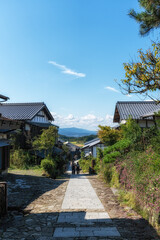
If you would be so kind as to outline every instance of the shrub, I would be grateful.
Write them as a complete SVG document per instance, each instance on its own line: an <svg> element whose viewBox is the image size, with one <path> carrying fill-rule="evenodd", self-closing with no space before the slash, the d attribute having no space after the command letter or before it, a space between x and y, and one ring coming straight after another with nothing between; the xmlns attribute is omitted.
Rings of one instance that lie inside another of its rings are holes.
<svg viewBox="0 0 160 240"><path fill-rule="evenodd" d="M30 165L34 163L34 159L33 158L29 153L29 152L22 149L16 149L18 150L11 151L10 157L10 161L11 165L13 165L19 168L28 168L29 166Z"/></svg>
<svg viewBox="0 0 160 240"><path fill-rule="evenodd" d="M152 137L150 141L152 146L152 147L156 153L160 154L160 135L159 135Z"/></svg>
<svg viewBox="0 0 160 240"><path fill-rule="evenodd" d="M96 163L96 159L91 156L88 156L90 157L86 157L85 159L80 158L82 159L79 161L80 167L81 168L83 172L90 172L88 171L92 168L92 164L95 163ZM94 171L94 166L92 170Z"/></svg>
<svg viewBox="0 0 160 240"><path fill-rule="evenodd" d="M122 190L120 191L119 192L118 198L121 203L127 205L133 209L137 209L138 206L137 205L135 195L132 191L129 192L127 191Z"/></svg>
<svg viewBox="0 0 160 240"><path fill-rule="evenodd" d="M56 176L56 166L52 159L43 159L41 162L41 166L47 174L51 177L55 178Z"/></svg>
<svg viewBox="0 0 160 240"><path fill-rule="evenodd" d="M121 162L117 162L116 164L116 168L119 174L120 178L120 183L124 186L126 190L130 190L134 192L136 199L137 202L141 208L145 208L150 209L150 211L154 213L159 214L160 210L160 158L159 154L155 153L151 147L150 147L144 152L136 152L134 151L128 154Z"/></svg>
<svg viewBox="0 0 160 240"><path fill-rule="evenodd" d="M109 163L111 164L105 164L103 168L103 172L104 180L108 183L110 183L112 178L112 170L113 164Z"/></svg>
<svg viewBox="0 0 160 240"><path fill-rule="evenodd" d="M104 159L104 163L111 163L115 161L118 156L119 158L121 154L119 153L121 152L116 151L114 152L113 152L109 154L107 154L105 155L103 161Z"/></svg>
<svg viewBox="0 0 160 240"><path fill-rule="evenodd" d="M108 147L104 149L104 155L115 151L119 151L123 153L123 152L131 146L132 142L128 139L123 139L113 145Z"/></svg>
<svg viewBox="0 0 160 240"><path fill-rule="evenodd" d="M103 155L103 150L101 148L97 148L97 157L95 161L95 165L94 169L96 173L99 173L102 167Z"/></svg>
<svg viewBox="0 0 160 240"><path fill-rule="evenodd" d="M112 187L119 188L120 187L119 178L119 174L115 166L113 166L111 171L112 171L111 181L111 185Z"/></svg>
<svg viewBox="0 0 160 240"><path fill-rule="evenodd" d="M81 151L81 159L84 160L85 159L85 155L84 151Z"/></svg>
<svg viewBox="0 0 160 240"><path fill-rule="evenodd" d="M126 124L122 125L121 126L123 136L125 139L129 139L130 140L134 143L138 142L136 141L140 141L140 140L142 133L140 126L137 124L135 120L134 121L131 117L127 120Z"/></svg>
<svg viewBox="0 0 160 240"><path fill-rule="evenodd" d="M57 176L63 173L64 171L65 165L67 164L68 160L64 158L65 157L58 155L60 156L56 156L54 160L55 160L56 172L56 174Z"/></svg>

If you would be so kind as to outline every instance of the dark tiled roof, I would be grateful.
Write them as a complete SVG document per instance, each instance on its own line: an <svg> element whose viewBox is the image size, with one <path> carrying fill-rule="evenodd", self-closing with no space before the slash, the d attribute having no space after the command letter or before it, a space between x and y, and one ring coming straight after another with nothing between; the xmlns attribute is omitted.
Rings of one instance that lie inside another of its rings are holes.
<svg viewBox="0 0 160 240"><path fill-rule="evenodd" d="M95 138L91 140L84 143L84 145L88 145L89 144L97 141L98 139L99 141L99 138Z"/></svg>
<svg viewBox="0 0 160 240"><path fill-rule="evenodd" d="M49 119L50 120L54 120L53 117L46 106L43 102L39 102L35 103L6 103L0 104L0 112L2 115L3 116L10 119L19 120L32 120L32 119L37 113L43 109L44 109L45 112Z"/></svg>
<svg viewBox="0 0 160 240"><path fill-rule="evenodd" d="M89 147L95 146L96 145L102 142L101 141L99 138L95 138L97 139L94 139L90 141L85 143L82 149Z"/></svg>
<svg viewBox="0 0 160 240"><path fill-rule="evenodd" d="M113 121L116 122L120 122L121 120L125 120L129 118L130 115L133 119L142 119L144 114L151 112L156 111L157 108L160 108L160 104L155 103L157 102L151 101L138 101L122 102L118 101L120 102L117 102L115 110L114 119Z"/></svg>
<svg viewBox="0 0 160 240"><path fill-rule="evenodd" d="M146 118L149 117L156 115L154 114L157 113L160 111L160 107L158 107L158 108L151 112L145 113L142 117Z"/></svg>

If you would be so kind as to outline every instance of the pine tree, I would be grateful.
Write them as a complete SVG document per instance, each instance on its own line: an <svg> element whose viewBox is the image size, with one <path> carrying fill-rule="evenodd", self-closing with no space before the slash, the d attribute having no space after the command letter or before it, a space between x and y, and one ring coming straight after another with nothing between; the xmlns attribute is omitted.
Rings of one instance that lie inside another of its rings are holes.
<svg viewBox="0 0 160 240"><path fill-rule="evenodd" d="M142 7L146 10L139 13L138 13L133 9L130 10L129 15L129 16L133 18L138 22L140 23L140 34L143 36L147 35L151 30L155 29L160 27L160 0L138 0L141 7Z"/></svg>

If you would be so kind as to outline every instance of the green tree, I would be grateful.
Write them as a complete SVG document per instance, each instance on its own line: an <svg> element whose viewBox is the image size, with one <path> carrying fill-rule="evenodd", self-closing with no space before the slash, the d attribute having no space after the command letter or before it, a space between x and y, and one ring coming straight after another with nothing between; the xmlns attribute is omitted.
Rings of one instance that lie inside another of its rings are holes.
<svg viewBox="0 0 160 240"><path fill-rule="evenodd" d="M116 129L112 129L111 127L107 126L103 126L99 125L98 136L103 143L107 145L111 145L115 143L119 140L120 140L121 136L121 131Z"/></svg>
<svg viewBox="0 0 160 240"><path fill-rule="evenodd" d="M125 75L125 79L121 79L121 84L119 84L121 91L125 94L142 94L148 96L154 100L159 100L154 97L152 97L152 93L156 91L156 90L160 90L160 43L155 44L155 42L152 46L152 50L146 50L148 51L144 52L141 50L137 51L139 52L139 61L130 63L124 63Z"/></svg>
<svg viewBox="0 0 160 240"><path fill-rule="evenodd" d="M43 129L42 132L42 134L35 138L35 139L32 144L34 149L39 151L44 150L45 152L45 157L51 158L52 156L53 146L55 145L58 134L57 128L53 126L51 126L47 129Z"/></svg>
<svg viewBox="0 0 160 240"><path fill-rule="evenodd" d="M81 151L81 159L84 160L85 156L85 155L84 151Z"/></svg>
<svg viewBox="0 0 160 240"><path fill-rule="evenodd" d="M160 27L160 1L158 0L138 0L139 3L142 8L145 10L139 13L138 13L133 9L130 10L129 15L129 16L133 18L139 23L140 23L140 34L143 36L147 34L152 30Z"/></svg>
<svg viewBox="0 0 160 240"><path fill-rule="evenodd" d="M132 141L134 143L140 141L141 136L142 134L140 126L137 124L135 120L134 121L131 117L127 120L126 124L122 125L121 126L122 132L124 139L128 139Z"/></svg>

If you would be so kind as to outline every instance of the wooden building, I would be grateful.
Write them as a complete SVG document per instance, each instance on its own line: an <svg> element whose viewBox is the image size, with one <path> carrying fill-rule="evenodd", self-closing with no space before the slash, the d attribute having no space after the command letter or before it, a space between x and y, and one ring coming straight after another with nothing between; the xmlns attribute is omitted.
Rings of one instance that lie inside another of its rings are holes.
<svg viewBox="0 0 160 240"><path fill-rule="evenodd" d="M21 122L19 121L12 120L7 118L3 116L2 115L1 110L0 113L0 174L7 172L8 166L9 168L10 152L10 144L8 138L8 136L10 132L15 130L21 127ZM9 98L5 96L0 94L0 106L1 106L3 102L7 101Z"/></svg>
<svg viewBox="0 0 160 240"><path fill-rule="evenodd" d="M113 123L125 124L126 122L129 118L130 117L136 121L142 129L143 128L147 128L151 127L155 125L155 119L154 112L156 112L160 111L160 102L158 105L156 102L152 101L118 101L116 104L115 109Z"/></svg>
<svg viewBox="0 0 160 240"><path fill-rule="evenodd" d="M96 158L97 156L97 148L102 148L100 149L104 150L105 146L101 141L99 138L96 138L92 140L85 143L81 150L84 151L85 155L86 158L87 156L91 155Z"/></svg>
<svg viewBox="0 0 160 240"><path fill-rule="evenodd" d="M81 154L80 147L67 141L67 142L62 143L67 146L69 150L71 160L78 160L79 159Z"/></svg>
<svg viewBox="0 0 160 240"><path fill-rule="evenodd" d="M13 131L20 128L21 127L21 123L20 121L16 121L5 118L1 116L0 117L0 173L6 173L9 166L10 154L10 143L8 139L9 134Z"/></svg>
<svg viewBox="0 0 160 240"><path fill-rule="evenodd" d="M41 130L44 129L48 128L50 126L56 126L52 124L52 121L54 121L54 119L52 115L45 104L42 102L37 102L35 103L1 103L0 106L0 111L4 117L8 118L12 120L19 121L21 122L21 134L17 135L18 141L20 143L20 147L24 149L29 149L31 146L30 141L36 136L40 134L41 134Z"/></svg>

